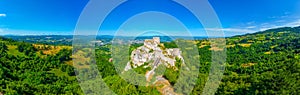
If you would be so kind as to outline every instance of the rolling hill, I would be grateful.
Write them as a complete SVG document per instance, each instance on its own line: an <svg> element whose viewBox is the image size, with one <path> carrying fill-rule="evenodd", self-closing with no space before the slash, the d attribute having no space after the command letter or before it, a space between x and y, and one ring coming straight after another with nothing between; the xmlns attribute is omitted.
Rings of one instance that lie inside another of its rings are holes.
<svg viewBox="0 0 300 95"><path fill-rule="evenodd" d="M299 94L300 88L300 27L286 27L282 28L272 29L251 34L230 37L226 38L227 55L225 72L219 87L215 93L219 95L228 94ZM47 45L15 41L7 38L0 37L0 94L56 94L87 94L98 93L89 91L87 93L82 91L77 81L71 59L79 56L72 56L71 47L69 46L63 46ZM108 61L111 57L110 45L96 47L96 52L97 66L103 79L111 90L118 94L160 94L158 90L152 86L137 86L129 83L117 75L112 63ZM190 42L197 45L200 56L200 67L197 82L191 94L202 94L204 88L208 78L211 65L211 51L216 49L212 49L208 40L204 39L203 40L189 41ZM176 82L178 72L167 71L165 75L167 79L171 79ZM175 47L177 46L175 42L165 42L165 47ZM89 63L87 62L82 62L82 68ZM84 89L94 89L92 87ZM78 51L76 52L85 53L82 51ZM87 56L90 54L84 54Z"/></svg>

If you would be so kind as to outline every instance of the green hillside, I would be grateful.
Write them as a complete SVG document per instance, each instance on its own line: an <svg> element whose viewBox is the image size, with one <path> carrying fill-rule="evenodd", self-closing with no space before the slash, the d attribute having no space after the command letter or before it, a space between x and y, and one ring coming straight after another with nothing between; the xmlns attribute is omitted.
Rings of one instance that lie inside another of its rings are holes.
<svg viewBox="0 0 300 95"><path fill-rule="evenodd" d="M286 95L290 94L294 95L300 93L300 27L293 28L288 27L284 28L273 29L255 33L226 38L227 52L226 67L223 79L216 93L217 95L232 94L238 94L242 95L249 94L282 94ZM12 41L13 40L0 37L0 93L13 95L20 94L81 94L85 93L87 94L98 93L87 90L89 92L83 92L80 87L76 78L72 65L71 58L80 58L84 60L81 65L84 69L87 62L83 62L90 59L81 58L80 56L72 56L71 47L65 46L56 46L38 45L29 43ZM110 45L96 47L96 56L98 68L102 77L109 87L117 94L160 94L154 86L138 86L130 84L117 75L112 63L108 61L111 57ZM209 75L211 60L211 50L219 50L217 49L209 47L211 43L207 40L198 40L196 41L188 41L194 44L197 44L200 57L200 67L197 83L191 94L195 95L202 94L206 82ZM172 72L171 70L167 70L165 77L168 79L172 79L171 86L176 82L178 72ZM169 43L165 43L165 47L177 47L173 41ZM80 53L85 53L82 51L76 51ZM94 89L92 87L84 89Z"/></svg>
<svg viewBox="0 0 300 95"><path fill-rule="evenodd" d="M227 65L225 73L225 77L223 79L220 87L217 92L217 94L281 94L299 94L300 88L300 57L299 59L300 51L300 27L292 28L287 27L283 28L273 29L261 32L228 38L227 41L227 45L234 46L227 48ZM247 44L251 46L242 46Z"/></svg>
<svg viewBox="0 0 300 95"><path fill-rule="evenodd" d="M0 92L6 94L10 95L25 94L39 94L37 95L44 94L69 94L73 93L74 94L78 94L82 93L78 84L75 76L73 67L65 63L70 60L71 53L71 49L61 49L58 53L51 55L41 54L40 50L33 45L33 44L21 42L17 42L12 40L3 38L1 36L0 41Z"/></svg>

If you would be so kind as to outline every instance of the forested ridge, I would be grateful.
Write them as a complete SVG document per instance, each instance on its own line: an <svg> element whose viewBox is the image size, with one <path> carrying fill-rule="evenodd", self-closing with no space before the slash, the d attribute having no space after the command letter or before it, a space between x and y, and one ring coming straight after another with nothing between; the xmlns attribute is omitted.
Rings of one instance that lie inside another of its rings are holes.
<svg viewBox="0 0 300 95"><path fill-rule="evenodd" d="M283 28L272 29L255 33L226 38L227 55L224 76L218 89L215 94L221 95L226 94L239 94L243 95L248 94L252 95L253 94L290 94L294 95L300 93L300 27L290 28L292 27L285 27ZM84 93L89 94L93 92L83 92L80 87L76 78L72 64L72 58L76 57L72 55L72 48L68 46L58 46L19 42L1 37L0 38L0 93L11 95L24 94L82 94ZM113 65L109 60L113 51L110 51L111 45L102 46L96 47L96 56L97 66L103 79L110 88L113 91L117 94L160 94L154 86L138 86L130 84L118 76ZM208 40L197 40L192 43L196 43L200 56L200 68L197 82L191 94L202 94L206 82L209 75L211 60L211 53L212 49ZM174 72L171 70L166 70L164 77L169 79L172 85L175 83L179 72ZM178 47L174 42L164 43L167 48ZM136 44L131 47L131 51L140 45ZM86 62L82 62L82 68L85 64L89 64Z"/></svg>

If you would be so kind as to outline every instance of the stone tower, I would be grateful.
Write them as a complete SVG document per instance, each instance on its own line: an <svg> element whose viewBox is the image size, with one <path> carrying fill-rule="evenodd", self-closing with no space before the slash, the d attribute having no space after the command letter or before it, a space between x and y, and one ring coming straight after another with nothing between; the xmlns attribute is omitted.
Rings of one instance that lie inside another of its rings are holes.
<svg viewBox="0 0 300 95"><path fill-rule="evenodd" d="M157 43L158 44L160 44L160 38L158 37L153 37L153 41Z"/></svg>

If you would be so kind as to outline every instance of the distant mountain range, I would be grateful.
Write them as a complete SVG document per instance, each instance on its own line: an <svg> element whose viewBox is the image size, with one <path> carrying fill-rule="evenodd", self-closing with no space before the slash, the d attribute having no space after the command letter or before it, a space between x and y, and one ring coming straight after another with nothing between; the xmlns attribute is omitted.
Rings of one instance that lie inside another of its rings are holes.
<svg viewBox="0 0 300 95"><path fill-rule="evenodd" d="M4 37L14 39L12 40L23 41L33 43L53 44L55 45L60 44L67 45L71 45L74 37L82 37L91 39L96 36L94 35L53 35L4 35ZM97 35L96 38L96 40L101 40L102 42L109 43L114 39L131 40L144 41L142 40L149 39L150 39L154 36L140 36L136 37L130 36L122 36L104 35ZM210 38L219 38L217 37L198 36L191 37L187 36L155 36L161 38L161 42L168 42L172 41L176 39L197 40L200 40ZM261 33L270 32L290 31L298 31L300 30L300 26L298 27L286 27L271 29L263 31L255 32L257 33L245 34L246 35L253 35ZM242 36L244 35L237 35L236 36L228 37L225 38L229 38Z"/></svg>

